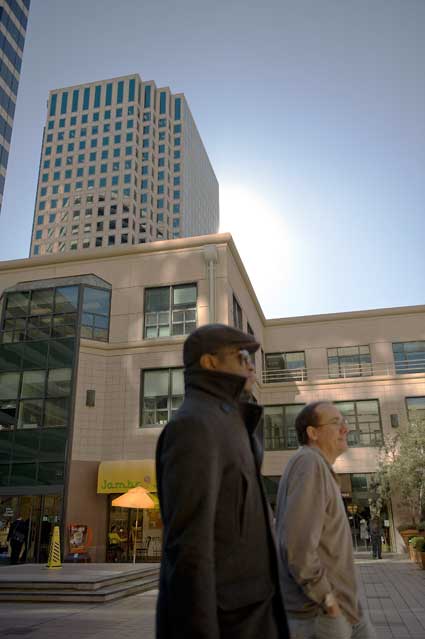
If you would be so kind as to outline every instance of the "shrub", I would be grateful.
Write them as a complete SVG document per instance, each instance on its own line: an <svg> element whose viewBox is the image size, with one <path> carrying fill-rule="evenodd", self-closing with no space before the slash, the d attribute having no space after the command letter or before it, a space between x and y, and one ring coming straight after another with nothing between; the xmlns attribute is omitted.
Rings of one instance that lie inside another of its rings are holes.
<svg viewBox="0 0 425 639"><path fill-rule="evenodd" d="M425 537L418 537L416 543L415 549L419 552L425 553Z"/></svg>
<svg viewBox="0 0 425 639"><path fill-rule="evenodd" d="M425 537L417 536L416 537L412 537L409 541L409 543L412 547L413 549L418 550L419 550L419 546L425 545Z"/></svg>

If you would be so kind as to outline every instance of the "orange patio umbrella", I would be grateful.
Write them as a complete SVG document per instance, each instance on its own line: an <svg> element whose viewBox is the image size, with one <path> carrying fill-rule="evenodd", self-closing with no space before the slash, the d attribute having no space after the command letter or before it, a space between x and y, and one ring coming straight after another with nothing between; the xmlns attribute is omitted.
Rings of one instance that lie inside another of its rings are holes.
<svg viewBox="0 0 425 639"><path fill-rule="evenodd" d="M135 564L136 556L136 546L138 523L138 510L146 508L154 508L155 504L153 500L149 495L147 489L139 486L131 489L127 492L112 501L112 505L119 507L132 508L136 509L136 522L134 539L133 558L133 564Z"/></svg>

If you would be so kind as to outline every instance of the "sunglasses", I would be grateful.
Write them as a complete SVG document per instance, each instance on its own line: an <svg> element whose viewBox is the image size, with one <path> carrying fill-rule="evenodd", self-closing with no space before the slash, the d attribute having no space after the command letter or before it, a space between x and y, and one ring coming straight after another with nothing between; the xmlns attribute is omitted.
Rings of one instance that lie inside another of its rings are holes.
<svg viewBox="0 0 425 639"><path fill-rule="evenodd" d="M249 352L245 349L241 349L236 351L225 351L225 350L218 352L210 353L213 355L218 355L237 356L240 366L251 364L251 356Z"/></svg>

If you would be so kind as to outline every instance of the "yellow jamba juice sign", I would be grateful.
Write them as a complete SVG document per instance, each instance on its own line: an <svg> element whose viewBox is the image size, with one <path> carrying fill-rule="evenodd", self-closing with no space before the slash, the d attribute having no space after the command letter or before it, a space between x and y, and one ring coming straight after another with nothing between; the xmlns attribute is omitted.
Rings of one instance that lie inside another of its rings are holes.
<svg viewBox="0 0 425 639"><path fill-rule="evenodd" d="M156 485L155 464L154 460L135 460L123 461L105 461L100 463L98 471L97 493L105 494L125 492L140 485L150 491L156 492Z"/></svg>

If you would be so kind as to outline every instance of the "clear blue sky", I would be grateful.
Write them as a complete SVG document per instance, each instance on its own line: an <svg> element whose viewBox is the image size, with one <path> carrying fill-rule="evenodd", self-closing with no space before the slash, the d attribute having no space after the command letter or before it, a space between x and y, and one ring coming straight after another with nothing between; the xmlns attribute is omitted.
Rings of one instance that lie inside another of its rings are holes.
<svg viewBox="0 0 425 639"><path fill-rule="evenodd" d="M133 0L32 0L0 227L0 258L11 259L28 255L47 93L50 89L137 72L143 78L185 93L221 186L222 228L232 233L267 317L279 317L424 303L425 250L425 81L423 72L425 56L425 0L219 0L163 0L156 2Z"/></svg>

